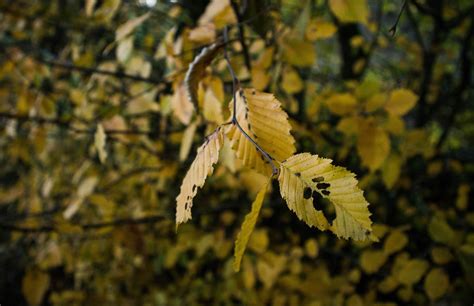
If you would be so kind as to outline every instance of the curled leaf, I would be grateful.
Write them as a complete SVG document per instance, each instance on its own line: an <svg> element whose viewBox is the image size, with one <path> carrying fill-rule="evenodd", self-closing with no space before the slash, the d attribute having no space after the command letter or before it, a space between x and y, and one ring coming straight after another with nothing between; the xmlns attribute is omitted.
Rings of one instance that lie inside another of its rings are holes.
<svg viewBox="0 0 474 306"><path fill-rule="evenodd" d="M197 112L199 103L198 102L198 86L200 81L204 75L206 69L224 45L221 41L217 41L209 46L202 49L200 53L196 56L189 66L185 78L185 86L188 98L194 105Z"/></svg>

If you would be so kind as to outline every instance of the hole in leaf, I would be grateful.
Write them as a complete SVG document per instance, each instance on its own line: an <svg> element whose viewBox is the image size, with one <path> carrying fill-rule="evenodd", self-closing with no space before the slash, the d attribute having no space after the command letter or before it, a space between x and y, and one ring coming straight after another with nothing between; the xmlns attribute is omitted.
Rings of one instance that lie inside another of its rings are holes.
<svg viewBox="0 0 474 306"><path fill-rule="evenodd" d="M324 177L316 177L311 180L315 183L316 183L324 181Z"/></svg>
<svg viewBox="0 0 474 306"><path fill-rule="evenodd" d="M315 186L319 189L326 189L331 186L330 185L329 183L319 183Z"/></svg>
<svg viewBox="0 0 474 306"><path fill-rule="evenodd" d="M319 192L315 191L314 191L312 195L313 197L313 205L316 210L321 211L322 211L325 217L330 221L332 221L335 217L335 211L334 207L329 200L323 197Z"/></svg>

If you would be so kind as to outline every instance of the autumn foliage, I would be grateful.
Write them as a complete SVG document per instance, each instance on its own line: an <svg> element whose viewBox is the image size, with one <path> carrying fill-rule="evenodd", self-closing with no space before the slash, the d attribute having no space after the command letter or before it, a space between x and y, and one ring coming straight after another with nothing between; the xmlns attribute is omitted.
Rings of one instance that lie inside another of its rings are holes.
<svg viewBox="0 0 474 306"><path fill-rule="evenodd" d="M450 1L409 0L403 1L332 0L324 1L189 0L177 1L127 0L47 0L21 1L0 0L0 270L0 305L375 305L470 305L474 299L474 216L472 209L474 173L474 127L473 94L474 6L468 0Z"/></svg>

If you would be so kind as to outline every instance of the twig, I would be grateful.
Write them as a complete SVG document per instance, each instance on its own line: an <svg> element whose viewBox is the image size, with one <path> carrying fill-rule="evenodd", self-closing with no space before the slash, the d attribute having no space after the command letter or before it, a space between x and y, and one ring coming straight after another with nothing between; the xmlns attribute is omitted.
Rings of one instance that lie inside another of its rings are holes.
<svg viewBox="0 0 474 306"><path fill-rule="evenodd" d="M224 57L226 61L228 69L232 77L233 87L232 85L233 94L233 98L234 104L233 102L232 122L242 133L255 147L263 156L270 164L272 168L272 174L275 175L278 173L278 169L274 163L273 158L254 141L245 131L241 126L237 119L237 98L236 93L239 88L240 90L240 84L238 79L232 67L228 54L228 32L227 27L224 30L224 40L225 44L224 51Z"/></svg>
<svg viewBox="0 0 474 306"><path fill-rule="evenodd" d="M463 41L462 47L460 53L460 64L461 70L460 83L455 93L451 95L452 99L455 101L448 118L443 131L436 146L439 151L446 140L455 122L456 116L461 110L461 104L467 99L463 99L463 94L469 86L471 82L472 72L471 74L472 60L469 54L471 47L471 43L474 36L474 18L471 18L471 24L467 34Z"/></svg>
<svg viewBox="0 0 474 306"><path fill-rule="evenodd" d="M113 227L129 225L138 224L152 224L163 220L168 218L163 215L154 215L141 218L125 218L112 220L112 221L96 223L80 224L71 224L74 226L79 226L83 231L98 229L106 227ZM61 232L60 228L54 225L47 225L35 227L25 227L14 225L15 224L0 223L0 229L3 230L15 232L30 233L55 232Z"/></svg>
<svg viewBox="0 0 474 306"><path fill-rule="evenodd" d="M107 75L122 79L128 79L136 81L147 82L145 83L159 84L167 81L165 79L161 79L145 78L140 76L127 74L121 71L113 71L103 70L91 67L77 66L67 62L59 62L57 61L47 60L36 56L36 60L44 64L51 65L49 66L70 70L75 70L84 73L89 74L93 74L97 73L98 74Z"/></svg>
<svg viewBox="0 0 474 306"><path fill-rule="evenodd" d="M242 47L242 53L244 57L244 61L247 69L250 73L251 69L251 62L248 47L245 41L245 30L243 24L242 25L243 19L241 13L239 12L239 8L237 3L233 0L231 2L231 4L232 8L237 18L238 24L239 40Z"/></svg>
<svg viewBox="0 0 474 306"><path fill-rule="evenodd" d="M95 128L91 129L82 129L71 126L72 121L67 121L56 118L49 118L37 116L31 116L25 115L15 114L4 112L0 112L0 118L4 118L26 122L33 122L41 124L51 124L60 126L69 130L75 133L82 134L91 134L95 133ZM137 130L123 130L111 129L107 129L103 131L110 135L117 135L121 134L126 135L149 135L153 133L151 131Z"/></svg>
<svg viewBox="0 0 474 306"><path fill-rule="evenodd" d="M394 34L395 35L397 29L401 16L407 5L407 1L409 0L405 0L400 10L396 20L395 22L389 30L389 32L393 38Z"/></svg>

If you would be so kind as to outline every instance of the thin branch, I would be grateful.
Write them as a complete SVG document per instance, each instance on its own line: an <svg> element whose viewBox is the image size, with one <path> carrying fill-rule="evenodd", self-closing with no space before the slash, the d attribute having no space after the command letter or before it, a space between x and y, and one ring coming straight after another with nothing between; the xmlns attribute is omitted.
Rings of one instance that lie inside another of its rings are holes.
<svg viewBox="0 0 474 306"><path fill-rule="evenodd" d="M166 79L162 79L146 78L136 75L132 75L119 71L113 72L115 71L104 70L90 67L78 66L71 63L48 60L38 57L34 58L40 62L44 64L49 65L53 67L60 68L68 70L73 70L88 74L98 74L107 75L122 79L127 79L149 83L154 84L158 84L163 83L167 81Z"/></svg>
<svg viewBox="0 0 474 306"><path fill-rule="evenodd" d="M133 177L134 176L142 174L148 172L157 172L161 171L163 167L141 167L139 168L135 168L121 175L116 179L111 181L102 187L98 189L98 192L102 192L103 193L108 191L115 186Z"/></svg>
<svg viewBox="0 0 474 306"><path fill-rule="evenodd" d="M140 218L125 218L117 219L110 221L97 223L79 224L71 224L79 227L85 231L103 228L106 227L115 227L128 225L141 224L151 224L167 219L167 217L163 215L153 215L149 216ZM0 229L2 230L14 232L31 233L56 232L61 232L60 228L54 225L47 225L35 227L24 227L6 223L0 223Z"/></svg>
<svg viewBox="0 0 474 306"><path fill-rule="evenodd" d="M416 19L411 11L410 7L408 4L406 8L407 14L408 20L409 20L413 30L415 34L415 37L418 43L423 51L424 52L426 51L426 47L423 39L423 35L421 33L418 25Z"/></svg>
<svg viewBox="0 0 474 306"><path fill-rule="evenodd" d="M396 20L394 24L390 27L389 32L393 38L393 36L395 36L396 31L401 17L403 12L405 9L407 5L407 1L409 0L405 0L400 10Z"/></svg>
<svg viewBox="0 0 474 306"><path fill-rule="evenodd" d="M472 63L473 65L472 59L469 54L471 49L471 45L474 35L474 18L471 18L471 22L470 27L463 41L460 53L460 67L461 71L460 82L456 92L451 95L451 98L455 101L451 108L451 111L449 115L443 131L436 146L438 150L442 148L442 146L446 140L454 124L457 115L461 110L462 103L467 99L462 96L467 88L468 89L471 83L472 73L471 74Z"/></svg>
<svg viewBox="0 0 474 306"><path fill-rule="evenodd" d="M251 62L248 47L245 41L245 29L242 23L243 21L243 17L239 10L238 4L233 0L231 0L231 5L235 15L236 15L238 23L239 40L242 47L242 53L244 57L244 61L247 69L250 73L251 69Z"/></svg>
<svg viewBox="0 0 474 306"><path fill-rule="evenodd" d="M224 30L224 39L225 43L224 52L224 57L226 61L228 69L232 77L233 87L232 85L233 94L233 98L234 104L233 102L232 122L241 132L255 147L263 156L270 164L272 168L272 174L275 175L278 173L278 169L273 161L274 159L253 140L244 130L241 126L237 119L237 100L236 94L238 89L240 89L240 84L235 72L232 67L228 54L228 31L227 26Z"/></svg>
<svg viewBox="0 0 474 306"><path fill-rule="evenodd" d="M24 122L34 122L40 124L51 124L60 126L69 130L75 133L82 134L94 134L96 130L95 128L91 129L82 129L71 126L72 121L66 121L56 118L49 118L37 116L30 116L26 115L14 114L6 112L0 112L0 118L4 118L9 119L16 120ZM150 135L154 132L149 131L139 130L123 130L111 129L107 129L103 131L110 135Z"/></svg>

